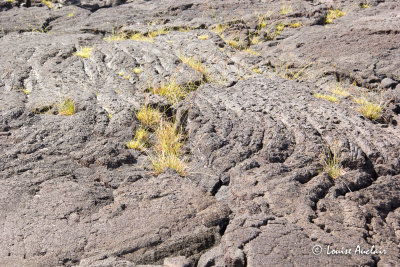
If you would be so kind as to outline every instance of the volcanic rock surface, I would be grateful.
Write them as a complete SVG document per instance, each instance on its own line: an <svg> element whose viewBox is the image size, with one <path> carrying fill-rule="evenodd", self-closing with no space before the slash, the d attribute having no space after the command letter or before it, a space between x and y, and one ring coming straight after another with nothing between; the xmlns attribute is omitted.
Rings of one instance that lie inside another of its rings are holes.
<svg viewBox="0 0 400 267"><path fill-rule="evenodd" d="M185 0L98 0L74 1L0 0L0 266L255 266L400 266L400 5L397 0L286 1L274 0L229 0L207 1ZM142 124L135 115L144 104L162 110L183 129L186 171L185 177L169 167L159 175L154 172L150 153L126 148L126 144ZM162 86L172 80L182 86L193 85L188 96L173 104L166 97L152 94L150 88ZM338 151L340 176L334 179L326 171L326 157ZM383 108L377 119L368 118L359 111L367 101ZM71 116L62 116L57 108L64 99L72 99L77 111ZM84 47L91 47L90 57L81 57L75 53ZM336 10L345 12L328 23L326 18ZM334 103L316 96L336 96ZM135 40L134 35L148 38Z"/></svg>

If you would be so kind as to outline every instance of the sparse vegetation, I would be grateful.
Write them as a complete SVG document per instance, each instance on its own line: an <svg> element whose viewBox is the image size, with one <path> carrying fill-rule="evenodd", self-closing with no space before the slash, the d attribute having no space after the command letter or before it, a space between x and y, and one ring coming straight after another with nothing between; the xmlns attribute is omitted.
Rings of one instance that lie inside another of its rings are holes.
<svg viewBox="0 0 400 267"><path fill-rule="evenodd" d="M208 35L202 35L198 36L198 39L202 40L206 40L210 38L209 37Z"/></svg>
<svg viewBox="0 0 400 267"><path fill-rule="evenodd" d="M143 71L140 67L136 67L131 71L135 73L135 74L139 74L143 72Z"/></svg>
<svg viewBox="0 0 400 267"><path fill-rule="evenodd" d="M141 33L138 33L134 34L129 38L134 41L149 42L154 42L154 38L150 36L146 36Z"/></svg>
<svg viewBox="0 0 400 267"><path fill-rule="evenodd" d="M186 164L180 159L182 155L183 139L183 135L181 129L176 130L174 125L170 122L162 121L155 133L156 133L157 140L155 146L156 156L151 157L152 164L154 169L156 173L160 173L168 167L173 169L183 176L185 173Z"/></svg>
<svg viewBox="0 0 400 267"><path fill-rule="evenodd" d="M123 78L127 80L129 80L131 77L128 75L124 75L126 74L122 71L121 71L117 73L119 74L118 75Z"/></svg>
<svg viewBox="0 0 400 267"><path fill-rule="evenodd" d="M298 67L293 70L291 70L293 64L289 63L286 63L282 62L282 63L273 67L275 70L275 74L285 79L298 80L305 76L306 75L305 70L309 67L315 63L313 62L305 65L298 70Z"/></svg>
<svg viewBox="0 0 400 267"><path fill-rule="evenodd" d="M323 148L322 159L324 167L324 171L333 179L337 178L344 173L344 170L342 166L342 161L341 156L340 149L339 145L336 144L332 149L328 146L327 146Z"/></svg>
<svg viewBox="0 0 400 267"><path fill-rule="evenodd" d="M339 95L345 97L350 96L350 92L349 92L346 90L342 88L341 83L342 82L339 82L334 89L331 90L331 92L337 95Z"/></svg>
<svg viewBox="0 0 400 267"><path fill-rule="evenodd" d="M53 4L53 2L49 0L42 0L41 2L49 8L51 9Z"/></svg>
<svg viewBox="0 0 400 267"><path fill-rule="evenodd" d="M162 119L162 114L159 110L151 108L150 106L145 105L140 109L136 115L136 116L138 119L143 125L151 128L156 126L159 125Z"/></svg>
<svg viewBox="0 0 400 267"><path fill-rule="evenodd" d="M58 109L58 113L61 115L67 116L71 116L71 115L75 114L76 109L74 101L71 99L64 99L59 105Z"/></svg>
<svg viewBox="0 0 400 267"><path fill-rule="evenodd" d="M363 8L369 8L370 6L367 0L364 0L361 4L360 2L360 7Z"/></svg>
<svg viewBox="0 0 400 267"><path fill-rule="evenodd" d="M334 20L341 17L345 15L346 13L338 9L332 10L334 9L329 9L331 10L328 10L324 23L325 24L332 24Z"/></svg>
<svg viewBox="0 0 400 267"><path fill-rule="evenodd" d="M207 71L205 66L198 60L197 60L193 57L189 57L182 54L179 54L179 59L185 64L186 64L195 70L199 71L200 72L205 75Z"/></svg>
<svg viewBox="0 0 400 267"><path fill-rule="evenodd" d="M169 101L170 103L175 104L186 97L191 90L191 84L185 86L183 85L179 85L177 84L175 79L173 79L170 83L162 85L161 87L155 88L151 88L150 91L151 93L166 97Z"/></svg>
<svg viewBox="0 0 400 267"><path fill-rule="evenodd" d="M66 16L69 18L73 17L75 14L74 10L73 12L70 13Z"/></svg>
<svg viewBox="0 0 400 267"><path fill-rule="evenodd" d="M290 13L293 12L293 9L291 5L287 4L283 4L281 7L280 15L281 13L281 15L285 15Z"/></svg>
<svg viewBox="0 0 400 267"><path fill-rule="evenodd" d="M317 94L313 94L313 96L321 99L327 100L331 102L337 102L339 101L337 97L332 95L322 94L321 94L315 93Z"/></svg>
<svg viewBox="0 0 400 267"><path fill-rule="evenodd" d="M135 135L132 140L129 141L126 145L127 147L131 149L135 149L141 151L145 151L148 145L149 133L147 129L143 127L140 127L140 128L136 130Z"/></svg>
<svg viewBox="0 0 400 267"><path fill-rule="evenodd" d="M114 30L111 34L104 38L102 39L108 42L118 41L122 41L127 39L128 37L127 33L126 33L123 31L116 32Z"/></svg>
<svg viewBox="0 0 400 267"><path fill-rule="evenodd" d="M249 53L253 55L260 55L260 53L256 51L254 51L254 50L250 48L247 48L242 51L245 52Z"/></svg>
<svg viewBox="0 0 400 267"><path fill-rule="evenodd" d="M383 111L383 107L382 105L378 103L374 103L369 101L362 101L360 109L360 112L367 118L373 120L377 120L381 118Z"/></svg>
<svg viewBox="0 0 400 267"><path fill-rule="evenodd" d="M252 71L256 73L261 74L262 73L261 69L257 68L253 68Z"/></svg>
<svg viewBox="0 0 400 267"><path fill-rule="evenodd" d="M92 47L84 46L85 47L81 47L77 52L73 53L74 55L79 56L83 58L89 58L91 54L92 49L93 49Z"/></svg>
<svg viewBox="0 0 400 267"><path fill-rule="evenodd" d="M28 90L24 88L22 88L21 91L26 95L30 95L31 92Z"/></svg>
<svg viewBox="0 0 400 267"><path fill-rule="evenodd" d="M289 27L292 28L298 28L304 25L300 22L294 22L290 24Z"/></svg>

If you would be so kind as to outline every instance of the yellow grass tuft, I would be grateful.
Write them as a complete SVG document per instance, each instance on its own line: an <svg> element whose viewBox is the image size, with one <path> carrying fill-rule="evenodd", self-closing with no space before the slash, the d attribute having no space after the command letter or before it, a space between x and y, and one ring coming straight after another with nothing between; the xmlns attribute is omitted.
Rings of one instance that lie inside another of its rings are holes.
<svg viewBox="0 0 400 267"><path fill-rule="evenodd" d="M122 31L118 32L113 31L112 34L111 34L104 38L102 39L108 42L121 41L125 40L129 37L128 36L125 32Z"/></svg>
<svg viewBox="0 0 400 267"><path fill-rule="evenodd" d="M135 73L135 74L139 74L143 72L143 71L140 67L136 67L131 71Z"/></svg>
<svg viewBox="0 0 400 267"><path fill-rule="evenodd" d="M189 57L182 55L184 54L179 54L179 59L185 64L186 64L195 70L200 72L205 75L207 71L205 66L199 61L197 60L193 57Z"/></svg>
<svg viewBox="0 0 400 267"><path fill-rule="evenodd" d="M156 88L151 88L151 93L167 97L170 103L174 104L185 98L188 94L188 91L184 88L186 87L177 84L175 80L173 80L169 83L161 86L162 87Z"/></svg>
<svg viewBox="0 0 400 267"><path fill-rule="evenodd" d="M89 58L91 54L92 49L93 49L92 47L84 46L85 47L81 47L77 52L73 53L73 55L79 56L83 58Z"/></svg>
<svg viewBox="0 0 400 267"><path fill-rule="evenodd" d="M323 148L322 158L324 167L324 171L333 179L337 178L344 173L344 170L341 163L342 161L341 157L340 148L337 144L333 149L331 149L327 146Z"/></svg>
<svg viewBox="0 0 400 267"><path fill-rule="evenodd" d="M146 36L141 33L138 33L134 34L129 38L134 41L149 42L154 42L154 37L148 36Z"/></svg>
<svg viewBox="0 0 400 267"><path fill-rule="evenodd" d="M360 112L367 118L373 120L377 120L381 118L383 111L383 106L377 103L369 102L370 101L365 101L361 103Z"/></svg>
<svg viewBox="0 0 400 267"><path fill-rule="evenodd" d="M135 149L140 151L144 151L146 150L147 144L149 137L149 133L146 128L140 127L140 128L136 130L134 138L127 143L126 146L131 149Z"/></svg>
<svg viewBox="0 0 400 267"><path fill-rule="evenodd" d="M75 112L75 104L73 100L69 99L65 99L64 101L60 103L58 110L58 111L60 115L69 116L74 114Z"/></svg>
<svg viewBox="0 0 400 267"><path fill-rule="evenodd" d="M206 40L210 38L209 37L208 35L202 35L198 36L198 39L202 40Z"/></svg>
<svg viewBox="0 0 400 267"><path fill-rule="evenodd" d="M345 15L346 13L338 9L332 10L334 9L329 9L331 10L328 10L325 20L325 24L332 24L334 20L341 17Z"/></svg>
<svg viewBox="0 0 400 267"><path fill-rule="evenodd" d="M337 95L339 95L345 97L350 96L350 92L349 92L341 87L341 83L339 83L336 87L336 88L331 90L331 92Z"/></svg>
<svg viewBox="0 0 400 267"><path fill-rule="evenodd" d="M295 23L291 23L289 26L289 27L294 28L298 28L302 26L303 24L300 22L293 22Z"/></svg>
<svg viewBox="0 0 400 267"><path fill-rule="evenodd" d="M287 4L283 4L281 7L281 11L280 13L281 15L285 15L290 13L294 11L293 10L292 6Z"/></svg>
<svg viewBox="0 0 400 267"><path fill-rule="evenodd" d="M47 6L47 7L51 9L53 5L53 2L49 0L42 0L42 3Z"/></svg>
<svg viewBox="0 0 400 267"><path fill-rule="evenodd" d="M181 176L185 176L186 175L185 171L186 167L186 165L177 155L171 154L160 154L162 155L158 155L155 157L151 157L152 164L155 172L158 174L162 173L166 168L170 168L173 169L178 172Z"/></svg>
<svg viewBox="0 0 400 267"><path fill-rule="evenodd" d="M262 73L261 69L257 68L253 68L252 71L256 73L261 74Z"/></svg>
<svg viewBox="0 0 400 267"><path fill-rule="evenodd" d="M319 98L333 102L338 102L338 98L336 96L323 94L313 94L313 96Z"/></svg>
<svg viewBox="0 0 400 267"><path fill-rule="evenodd" d="M158 126L162 119L162 114L159 110L151 108L150 106L143 106L138 112L136 115L136 116L141 123L146 126L151 127Z"/></svg>
<svg viewBox="0 0 400 267"><path fill-rule="evenodd" d="M152 161L153 167L157 173L161 173L163 171L168 167L174 169L182 175L185 175L185 164L180 158L182 154L183 140L183 135L181 129L177 130L175 129L175 125L169 122L162 121L155 133L157 138L155 149L158 155L151 159Z"/></svg>

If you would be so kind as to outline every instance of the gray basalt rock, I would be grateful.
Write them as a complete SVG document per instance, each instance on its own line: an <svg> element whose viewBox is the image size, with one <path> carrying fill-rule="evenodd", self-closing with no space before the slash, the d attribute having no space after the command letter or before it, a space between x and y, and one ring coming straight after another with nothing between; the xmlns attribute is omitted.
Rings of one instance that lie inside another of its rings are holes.
<svg viewBox="0 0 400 267"><path fill-rule="evenodd" d="M88 266L92 267L151 266L396 266L399 261L400 225L400 145L399 6L397 1L368 1L369 8L354 0L331 1L201 0L123 1L54 1L50 7L40 1L0 1L0 266ZM125 146L141 125L135 114L144 104L158 109L184 133L184 160L187 166L185 178L170 168L157 175L152 168L152 152L129 149ZM153 94L153 89L172 82L189 89L188 95L177 103L171 103L167 97ZM340 150L341 175L334 180L327 173L323 158L335 149ZM372 120L361 114L360 109L368 101L382 106L380 119ZM75 103L75 113L70 116L61 115L60 108L65 99ZM325 25L328 10L342 9L346 14ZM319 98L323 94L337 97L336 103ZM91 50L84 58L78 55L83 48ZM136 34L148 39L130 38Z"/></svg>

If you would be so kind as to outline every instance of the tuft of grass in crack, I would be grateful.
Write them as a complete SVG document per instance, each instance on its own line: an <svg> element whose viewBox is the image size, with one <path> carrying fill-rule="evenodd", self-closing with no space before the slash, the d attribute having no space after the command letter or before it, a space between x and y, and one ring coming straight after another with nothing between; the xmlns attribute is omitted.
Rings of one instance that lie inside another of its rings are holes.
<svg viewBox="0 0 400 267"><path fill-rule="evenodd" d="M183 144L183 139L182 129L177 130L174 124L170 122L166 121L161 121L160 126L156 129L155 133L157 140L155 146L156 155L151 157L153 167L157 174L161 173L168 167L173 169L183 176L185 175L186 164L181 160Z"/></svg>
<svg viewBox="0 0 400 267"><path fill-rule="evenodd" d="M334 20L339 18L345 15L346 13L338 9L331 9L329 10L328 11L326 17L324 21L324 24L332 24Z"/></svg>
<svg viewBox="0 0 400 267"><path fill-rule="evenodd" d="M28 96L29 94L30 96L31 91L28 90L24 88L21 89L21 90L24 94Z"/></svg>
<svg viewBox="0 0 400 267"><path fill-rule="evenodd" d="M360 2L360 7L363 8L370 8L370 6L367 0L364 0L361 4Z"/></svg>
<svg viewBox="0 0 400 267"><path fill-rule="evenodd" d="M121 71L117 73L119 74L118 75L123 78L127 80L130 80L131 77L128 75L124 75L126 74L122 71Z"/></svg>
<svg viewBox="0 0 400 267"><path fill-rule="evenodd" d="M317 94L313 94L313 96L321 99L327 100L331 102L338 102L338 98L336 96L324 94L320 94L316 93Z"/></svg>
<svg viewBox="0 0 400 267"><path fill-rule="evenodd" d="M198 39L202 40L206 40L210 38L209 37L208 35L202 35L198 36Z"/></svg>
<svg viewBox="0 0 400 267"><path fill-rule="evenodd" d="M331 92L335 94L340 96L347 97L351 95L350 92L342 88L341 83L342 82L339 82L334 89L331 90Z"/></svg>
<svg viewBox="0 0 400 267"><path fill-rule="evenodd" d="M78 56L79 56L83 58L89 58L91 54L92 49L93 49L92 47L84 46L85 47L80 47L80 49L76 52L72 54Z"/></svg>
<svg viewBox="0 0 400 267"><path fill-rule="evenodd" d="M365 102L361 104L360 111L365 117L371 120L377 120L381 118L383 113L383 106L377 103L369 102Z"/></svg>
<svg viewBox="0 0 400 267"><path fill-rule="evenodd" d="M304 25L300 22L294 22L290 24L289 27L292 28L298 28Z"/></svg>
<svg viewBox="0 0 400 267"><path fill-rule="evenodd" d="M195 70L200 72L204 75L208 74L207 73L207 70L205 66L200 62L202 61L197 60L193 57L189 57L182 54L179 54L179 58L182 62L182 63L186 64Z"/></svg>
<svg viewBox="0 0 400 267"><path fill-rule="evenodd" d="M151 128L157 126L161 121L163 116L161 112L159 110L151 108L150 106L144 105L146 106L142 106L140 110L137 112L136 116L137 118L143 125Z"/></svg>
<svg viewBox="0 0 400 267"><path fill-rule="evenodd" d="M324 168L324 170L332 179L336 179L344 173L344 170L342 164L342 160L340 151L340 147L336 144L333 148L328 147L330 146L323 147L322 160Z"/></svg>
<svg viewBox="0 0 400 267"><path fill-rule="evenodd" d="M161 96L165 96L168 100L173 105L177 103L181 100L187 97L190 92L195 90L198 86L199 85L195 82L191 82L185 85L181 85L177 84L175 79L172 79L172 81L157 88L150 88L149 90L152 94L156 94Z"/></svg>
<svg viewBox="0 0 400 267"><path fill-rule="evenodd" d="M147 42L154 42L154 38L150 36L146 36L141 33L138 33L134 34L129 38L134 41Z"/></svg>
<svg viewBox="0 0 400 267"><path fill-rule="evenodd" d="M150 133L149 132L145 127L140 127L140 128L136 130L135 135L132 140L128 141L126 145L128 148L137 150L141 151L145 151L148 146L148 141Z"/></svg>
<svg viewBox="0 0 400 267"><path fill-rule="evenodd" d="M41 2L45 5L50 9L52 8L53 4L53 2L49 0L42 0Z"/></svg>
<svg viewBox="0 0 400 267"><path fill-rule="evenodd" d="M251 54L254 55L260 55L260 53L256 51L254 51L254 50L250 48L247 48L241 51L246 52Z"/></svg>
<svg viewBox="0 0 400 267"><path fill-rule="evenodd" d="M111 34L104 38L102 39L108 42L121 41L126 40L128 37L127 33L126 33L123 31L115 32L113 29L113 32Z"/></svg>
<svg viewBox="0 0 400 267"><path fill-rule="evenodd" d="M71 115L75 114L76 109L74 101L71 99L66 99L60 103L58 109L58 113L61 115L67 116L71 116Z"/></svg>
<svg viewBox="0 0 400 267"><path fill-rule="evenodd" d="M293 12L293 9L291 5L287 4L283 4L281 7L280 15L281 13L281 15L285 15L290 13Z"/></svg>
<svg viewBox="0 0 400 267"><path fill-rule="evenodd" d="M133 72L136 74L140 74L144 71L139 67L134 67L136 68L132 69L132 73Z"/></svg>
<svg viewBox="0 0 400 267"><path fill-rule="evenodd" d="M252 71L258 74L261 74L262 72L262 70L258 68L253 68Z"/></svg>
<svg viewBox="0 0 400 267"><path fill-rule="evenodd" d="M281 62L280 64L275 66L276 67L272 66L275 70L275 74L285 79L295 80L299 80L307 74L305 71L306 69L314 64L314 62L309 63L305 65L298 70L297 69L293 70L291 70L293 64Z"/></svg>
<svg viewBox="0 0 400 267"><path fill-rule="evenodd" d="M72 12L67 15L68 19L69 18L73 17L75 15L75 11Z"/></svg>

